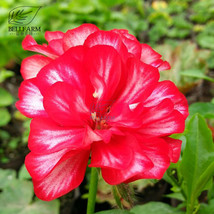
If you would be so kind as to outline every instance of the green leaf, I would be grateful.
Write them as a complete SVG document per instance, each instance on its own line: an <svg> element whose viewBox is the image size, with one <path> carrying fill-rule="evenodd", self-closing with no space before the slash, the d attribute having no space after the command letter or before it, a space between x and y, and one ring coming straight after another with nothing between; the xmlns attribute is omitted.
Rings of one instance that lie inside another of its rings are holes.
<svg viewBox="0 0 214 214"><path fill-rule="evenodd" d="M6 214L4 213L11 214L18 213L22 211L24 207L25 207L31 202L33 195L33 187L32 182L26 181L12 180L14 181L10 183L10 185L4 188L2 193L0 195L0 206L1 214Z"/></svg>
<svg viewBox="0 0 214 214"><path fill-rule="evenodd" d="M0 71L0 83L4 82L7 78L14 76L14 72L12 71L3 69L3 70Z"/></svg>
<svg viewBox="0 0 214 214"><path fill-rule="evenodd" d="M173 192L175 193L171 193L164 196L166 197L176 199L181 201L185 201L185 199L183 195L179 192Z"/></svg>
<svg viewBox="0 0 214 214"><path fill-rule="evenodd" d="M96 214L133 214L135 213L126 210L112 209L114 210L110 210L98 212L94 213Z"/></svg>
<svg viewBox="0 0 214 214"><path fill-rule="evenodd" d="M208 201L210 202L207 204L202 203L199 210L197 214L209 214L214 213L214 199L210 200L212 201Z"/></svg>
<svg viewBox="0 0 214 214"><path fill-rule="evenodd" d="M42 201L38 199L34 201L32 201L32 199L34 194L33 189L33 185L31 181L22 180L16 179L16 172L13 170L4 170L0 169L0 187L2 191L0 193L0 213L3 214L59 214L59 207L60 205L58 200L55 200L50 202Z"/></svg>
<svg viewBox="0 0 214 214"><path fill-rule="evenodd" d="M113 185L112 189L113 195L116 203L119 208L122 209L123 208L122 205L121 201L120 198L121 200L119 193L118 194L118 190L115 185L114 187Z"/></svg>
<svg viewBox="0 0 214 214"><path fill-rule="evenodd" d="M190 30L188 29L180 29L175 27L173 28L168 30L168 31L167 35L172 38L179 38L181 39L186 37L190 34Z"/></svg>
<svg viewBox="0 0 214 214"><path fill-rule="evenodd" d="M194 1L194 4L191 6L193 11L192 15L190 15L190 19L194 21L194 22L203 23L207 22L212 16L213 18L213 0L205 0L207 1L200 0L202 1Z"/></svg>
<svg viewBox="0 0 214 214"><path fill-rule="evenodd" d="M50 202L46 201L37 200L37 201L31 204L26 207L24 207L22 211L17 214L59 214L59 208L60 204L58 200L48 201Z"/></svg>
<svg viewBox="0 0 214 214"><path fill-rule="evenodd" d="M4 141L6 141L10 139L10 135L7 131L3 130L0 129L0 139Z"/></svg>
<svg viewBox="0 0 214 214"><path fill-rule="evenodd" d="M13 150L17 148L20 141L20 137L14 137L9 141L8 146L8 148L14 149Z"/></svg>
<svg viewBox="0 0 214 214"><path fill-rule="evenodd" d="M6 90L2 88L0 88L0 107L3 107L8 106L12 104L14 100L11 94Z"/></svg>
<svg viewBox="0 0 214 214"><path fill-rule="evenodd" d="M196 39L199 45L203 48L214 49L214 36L212 35L208 35L204 33L199 34L196 38Z"/></svg>
<svg viewBox="0 0 214 214"><path fill-rule="evenodd" d="M194 208L195 202L197 198L205 187L207 183L214 174L214 146L211 132L207 125L207 124L204 118L198 114L197 114L192 117L187 126L187 131L185 135L186 139L186 146L184 150L181 164L179 170L183 177L183 187L186 192L187 198L187 205L188 213L192 213Z"/></svg>
<svg viewBox="0 0 214 214"><path fill-rule="evenodd" d="M14 180L16 176L16 172L14 170L6 169L7 170L0 169L0 189L1 189L7 186Z"/></svg>
<svg viewBox="0 0 214 214"><path fill-rule="evenodd" d="M30 179L31 177L27 170L25 166L25 164L23 164L19 171L18 176L20 180Z"/></svg>
<svg viewBox="0 0 214 214"><path fill-rule="evenodd" d="M175 208L172 207L167 204L160 202L150 202L144 205L140 205L136 206L130 210L135 214L184 214L184 212L180 211L179 211Z"/></svg>
<svg viewBox="0 0 214 214"><path fill-rule="evenodd" d="M205 75L203 70L197 69L193 69L189 70L186 70L181 72L181 75L192 77L198 78L200 79L204 79L209 81L214 82L214 78L209 77L206 75Z"/></svg>
<svg viewBox="0 0 214 214"><path fill-rule="evenodd" d="M11 119L11 115L10 114L6 108L0 108L0 127L3 126L7 125Z"/></svg>
<svg viewBox="0 0 214 214"><path fill-rule="evenodd" d="M210 69L214 69L214 59L213 61L214 57L214 51L212 51L209 58L207 60L208 66Z"/></svg>
<svg viewBox="0 0 214 214"><path fill-rule="evenodd" d="M198 103L194 103L189 106L189 115L190 113L189 117L193 116L195 113L199 113L201 115L206 118L214 118L214 105L213 103L197 102Z"/></svg>

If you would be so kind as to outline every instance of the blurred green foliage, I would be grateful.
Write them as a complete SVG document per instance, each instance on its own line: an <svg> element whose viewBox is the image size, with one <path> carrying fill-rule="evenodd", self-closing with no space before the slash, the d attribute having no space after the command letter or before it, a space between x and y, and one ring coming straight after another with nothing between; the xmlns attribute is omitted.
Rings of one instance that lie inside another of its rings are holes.
<svg viewBox="0 0 214 214"><path fill-rule="evenodd" d="M169 80L173 81L182 92L187 92L201 81L200 79L208 78L210 80L206 75L208 72L208 67L207 60L210 55L210 51L203 49L198 49L196 44L190 41L184 41L182 42L178 42L175 44L167 44L167 43L160 45L156 46L156 50L163 55L165 59L169 62L171 66L171 70L161 72L161 80Z"/></svg>
<svg viewBox="0 0 214 214"><path fill-rule="evenodd" d="M56 200L49 202L42 201L37 198L38 199L33 199L33 185L31 181L27 180L28 177L26 176L27 172L26 169L22 168L19 174L19 178L16 178L16 171L14 170L8 170L10 169L4 170L0 169L0 206L1 214L59 214L59 202L60 201Z"/></svg>
<svg viewBox="0 0 214 214"><path fill-rule="evenodd" d="M93 23L102 29L107 30L115 28L121 28L128 29L130 33L134 34L142 42L146 42L153 45L169 38L174 40L187 39L194 37L199 45L204 48L213 49L214 39L214 4L213 0L197 0L199 1L183 0L153 1L133 0L110 0L106 1L100 0L92 0L56 1L46 0L42 1L38 0L1 0L0 5L0 67L8 63L12 59L19 63L25 57L30 54L23 51L21 47L21 42L25 36L11 35L8 31L8 12L18 6L42 6L32 23L33 26L40 26L42 31L33 37L39 42L45 42L43 34L46 30L53 31L57 30L64 31L78 26L83 23Z"/></svg>

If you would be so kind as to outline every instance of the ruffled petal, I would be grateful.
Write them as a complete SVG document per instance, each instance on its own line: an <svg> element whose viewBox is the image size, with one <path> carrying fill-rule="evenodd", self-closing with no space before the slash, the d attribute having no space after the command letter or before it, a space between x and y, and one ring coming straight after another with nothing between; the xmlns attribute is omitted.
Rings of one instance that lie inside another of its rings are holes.
<svg viewBox="0 0 214 214"><path fill-rule="evenodd" d="M98 99L98 102L102 103L103 100L107 100L112 99L112 97L117 87L120 80L121 72L121 60L119 55L115 49L110 46L97 45L89 49L87 53L85 62L86 68L86 69L90 75L90 78L93 85L94 82L95 93L94 97ZM101 92L100 88L104 88Z"/></svg>
<svg viewBox="0 0 214 214"><path fill-rule="evenodd" d="M49 47L47 47L49 46L45 44L43 45L38 45L37 43L31 35L27 35L24 39L22 43L22 46L24 50L27 50L40 53L45 55L53 59L57 58L58 57L57 53L56 53Z"/></svg>
<svg viewBox="0 0 214 214"><path fill-rule="evenodd" d="M49 48L50 46L50 50L51 49L59 56L63 54L64 52L63 46L63 42L62 39L57 39L55 40L51 40L48 45Z"/></svg>
<svg viewBox="0 0 214 214"><path fill-rule="evenodd" d="M171 69L171 68L170 64L166 61L161 60L163 59L157 59L159 60L155 60L155 61L151 63L151 65L157 68L158 68L159 71L167 70Z"/></svg>
<svg viewBox="0 0 214 214"><path fill-rule="evenodd" d="M131 138L127 137L123 137L119 136L121 137L113 137L109 143L100 142L92 143L91 164L88 166L93 167L110 168L123 169L129 166L133 156L133 151L130 145L130 142Z"/></svg>
<svg viewBox="0 0 214 214"><path fill-rule="evenodd" d="M34 55L29 57L28 57L23 60L21 66L21 73L23 78L26 79L30 79L36 77L38 73L45 65L49 64L52 60L53 59L40 55Z"/></svg>
<svg viewBox="0 0 214 214"><path fill-rule="evenodd" d="M40 92L39 88L37 87L36 80L34 77L33 79L31 79L23 81L19 89L19 93L18 95L20 100L16 102L16 106L19 111L26 116L31 118L38 117L46 117L48 116L43 106L43 97Z"/></svg>
<svg viewBox="0 0 214 214"><path fill-rule="evenodd" d="M140 179L161 179L166 171L170 164L170 159L168 155L169 153L169 147L167 143L163 140L159 138L152 138L148 139L140 137L142 139L137 139L142 142L141 143L141 148L140 148L147 157L152 161L153 165L153 167L149 169L142 171L134 176L126 180L125 183L133 182L134 181Z"/></svg>
<svg viewBox="0 0 214 214"><path fill-rule="evenodd" d="M40 180L47 176L50 173L57 163L58 163L65 153L67 153L67 149L65 149L54 153L48 154L44 154L42 155L31 152L26 156L25 160L25 164L28 171L31 176L34 180Z"/></svg>
<svg viewBox="0 0 214 214"><path fill-rule="evenodd" d="M149 170L144 171L141 178L156 179L161 179L163 176L166 170L169 166L170 164L170 160L168 156L169 152L169 147L167 143L161 139L156 138L153 139L144 139L142 144L141 142L141 148L144 152L150 159L153 162L154 166Z"/></svg>
<svg viewBox="0 0 214 214"><path fill-rule="evenodd" d="M170 64L166 61L164 61L160 64L162 65L159 65L158 69L159 71L170 70L171 68Z"/></svg>
<svg viewBox="0 0 214 214"><path fill-rule="evenodd" d="M126 30L115 29L111 31L114 32L120 35L122 40L124 44L127 48L129 53L133 54L135 57L140 58L141 54L141 44L139 42L133 35L129 34L127 30Z"/></svg>
<svg viewBox="0 0 214 214"><path fill-rule="evenodd" d="M151 48L149 45L145 44L141 44L141 59L144 63L149 64L150 64L155 61L161 58L162 56Z"/></svg>
<svg viewBox="0 0 214 214"><path fill-rule="evenodd" d="M147 124L154 123L156 121L160 121L169 116L174 110L174 106L171 100L169 99L164 99L162 102L157 105L152 107L144 108L142 112L142 117L143 119L142 124Z"/></svg>
<svg viewBox="0 0 214 214"><path fill-rule="evenodd" d="M168 137L164 137L166 138L163 138L167 143L169 147L169 157L171 162L176 163L177 163L180 157L181 149L182 141L178 139L173 139Z"/></svg>
<svg viewBox="0 0 214 214"><path fill-rule="evenodd" d="M80 150L82 151L74 152L72 151L68 153L59 161L55 167L46 177L41 180L34 180L33 178L34 189L36 196L42 200L49 201L57 198L65 194L66 194L80 185L83 180L88 161L89 155L89 151Z"/></svg>
<svg viewBox="0 0 214 214"><path fill-rule="evenodd" d="M90 48L97 45L104 45L111 46L120 54L121 58L121 59L125 61L128 57L128 51L121 38L118 34L110 31L103 31L99 30L101 31L97 31L89 36L88 37L85 42L84 44L85 46Z"/></svg>
<svg viewBox="0 0 214 214"><path fill-rule="evenodd" d="M167 136L176 133L182 133L184 130L185 126L185 122L184 118L182 114L176 110L173 110L171 113L161 119L158 119L156 120L155 116L152 120L152 121L143 123L142 127L139 130L140 133L149 136Z"/></svg>
<svg viewBox="0 0 214 214"><path fill-rule="evenodd" d="M79 45L83 45L88 36L99 30L95 25L91 24L82 24L82 25L78 27L71 30L68 30L65 34L64 39L63 37L64 49L65 51L72 47L79 46Z"/></svg>
<svg viewBox="0 0 214 214"><path fill-rule="evenodd" d="M64 33L60 31L46 31L45 34L45 39L49 42L53 40L55 40L62 39L64 35Z"/></svg>
<svg viewBox="0 0 214 214"><path fill-rule="evenodd" d="M144 106L147 107L155 106L157 105L165 99L168 98L174 103L174 109L175 109L181 113L184 117L185 120L189 114L188 111L188 104L186 99L184 95L180 92L179 91L173 82L169 81L161 81L163 82L159 82L155 89L154 89L152 93L147 99L144 103Z"/></svg>
<svg viewBox="0 0 214 214"><path fill-rule="evenodd" d="M46 154L54 152L56 152L65 148L70 149L76 149L87 146L85 141L86 130L85 128L63 127L59 125L58 125L50 119L41 118L43 119L34 118L31 123L30 135L29 136L28 145L29 149L35 153L42 154L46 153Z"/></svg>
<svg viewBox="0 0 214 214"><path fill-rule="evenodd" d="M164 61L161 59L160 59L162 56L151 48L149 45L145 44L141 44L141 61L147 64L149 64L157 68L158 68L159 71L166 70L170 69L170 66L168 62Z"/></svg>
<svg viewBox="0 0 214 214"><path fill-rule="evenodd" d="M116 185L126 181L134 176L138 175L138 174L151 169L154 165L150 159L151 158L147 157L143 150L141 149L139 144L133 136L132 139L129 140L129 144L132 148L133 152L133 157L128 167L123 166L125 167L123 169L105 168L101 168L102 174L103 177L105 181L111 185Z"/></svg>
<svg viewBox="0 0 214 214"><path fill-rule="evenodd" d="M127 63L127 69L128 73L127 82L124 82L124 87L122 92L120 96L117 100L118 104L120 102L131 104L139 102L143 102L152 92L158 83L159 77L159 73L157 69L151 66L141 62L139 60L135 59L129 59Z"/></svg>
<svg viewBox="0 0 214 214"><path fill-rule="evenodd" d="M103 141L104 143L108 143L112 140L111 139L114 135L123 136L125 135L119 128L115 127L111 127L107 129L95 130L94 131L95 135L96 133L97 138L92 141ZM108 118L105 117L104 120L108 121Z"/></svg>
<svg viewBox="0 0 214 214"><path fill-rule="evenodd" d="M124 29L115 29L111 30L111 31L119 34L127 38L128 39L132 40L133 41L138 41L136 38L136 37L131 34L129 34L128 30Z"/></svg>
<svg viewBox="0 0 214 214"><path fill-rule="evenodd" d="M61 125L64 126L70 126L74 127L77 126L81 126L87 123L87 121L90 121L90 114L89 110L85 104L83 95L73 87L69 84L64 82L57 82L49 88L45 96L44 97L44 107L49 116L56 122Z"/></svg>
<svg viewBox="0 0 214 214"><path fill-rule="evenodd" d="M90 85L92 87L89 81L89 76L87 72L83 67L83 58L85 54L85 48L80 46L69 49L65 54L64 54L53 61L43 68L39 73L37 77L39 81L38 80L39 87L42 93L45 94L48 88L52 85L57 82L66 82L72 85L75 89L89 93L91 92L92 93L91 89L89 89Z"/></svg>
<svg viewBox="0 0 214 214"><path fill-rule="evenodd" d="M131 110L129 104L125 103L118 103L114 105L113 106L110 111L108 115L107 113L106 119L107 123L111 126L128 128L134 129L132 128L139 128L142 126L142 122L143 118L142 115L143 107L141 106L137 106L135 109Z"/></svg>

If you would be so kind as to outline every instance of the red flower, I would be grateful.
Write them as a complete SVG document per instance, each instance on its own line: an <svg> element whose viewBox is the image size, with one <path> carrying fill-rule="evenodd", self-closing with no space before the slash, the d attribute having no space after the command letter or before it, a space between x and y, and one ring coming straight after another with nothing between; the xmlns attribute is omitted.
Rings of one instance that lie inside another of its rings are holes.
<svg viewBox="0 0 214 214"><path fill-rule="evenodd" d="M49 45L38 45L31 36L27 36L23 42L24 49L38 52L48 56L37 55L26 58L22 64L21 70L24 80L19 91L19 100L16 104L17 108L25 115L32 118L29 140L29 148L31 152L27 155L25 164L33 180L36 195L42 200L52 200L65 194L80 185L83 179L90 154L91 156L90 167L99 167L106 182L113 185L145 178L161 178L171 162L178 162L182 142L169 138L170 134L183 132L186 118L188 116L187 101L172 82L168 81L159 82L159 70L170 69L169 63L160 60L161 56L148 45L139 43L135 37L131 35L125 30L102 31L92 24L84 24L77 28L66 32L46 32L45 36Z"/></svg>

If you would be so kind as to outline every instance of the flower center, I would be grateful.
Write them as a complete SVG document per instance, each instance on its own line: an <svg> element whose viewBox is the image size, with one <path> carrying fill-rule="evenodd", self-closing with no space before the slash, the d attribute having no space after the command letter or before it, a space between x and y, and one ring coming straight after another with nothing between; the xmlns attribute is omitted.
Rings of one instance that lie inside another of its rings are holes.
<svg viewBox="0 0 214 214"><path fill-rule="evenodd" d="M92 112L94 113L91 113L91 117L94 122L94 129L102 130L103 129L107 129L109 127L106 121L105 117L98 117L96 112Z"/></svg>

